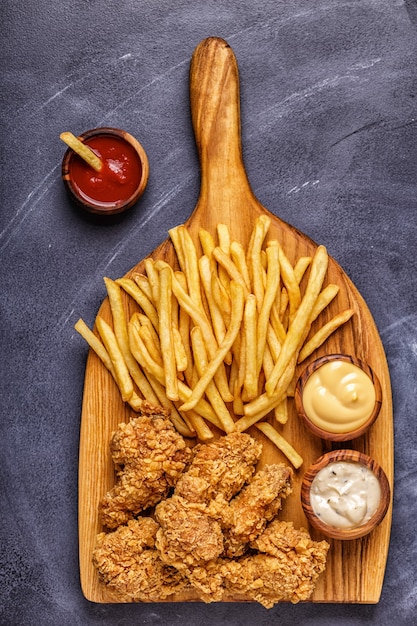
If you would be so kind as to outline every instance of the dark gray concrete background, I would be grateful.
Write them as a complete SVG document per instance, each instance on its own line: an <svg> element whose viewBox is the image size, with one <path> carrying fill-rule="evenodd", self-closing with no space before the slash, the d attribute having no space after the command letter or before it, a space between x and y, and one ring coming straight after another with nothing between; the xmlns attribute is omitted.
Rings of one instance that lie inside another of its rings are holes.
<svg viewBox="0 0 417 626"><path fill-rule="evenodd" d="M0 208L1 290L1 410L0 619L1 626L168 625L304 625L365 624L406 626L414 623L416 608L417 417L416 413L417 319L417 65L416 0L193 0L2 0L1 5L1 204ZM269 611L255 604L95 605L83 599L79 583L77 548L77 472L79 429L86 347L72 327L80 315L91 325L105 292L102 276L120 277L164 239L169 228L187 219L195 205L199 189L199 170L189 114L188 81L189 60L196 45L209 35L224 36L236 53L240 71L244 160L255 194L270 210L328 248L365 297L379 328L391 371L395 417L395 490L392 538L381 602L377 605L280 605ZM105 125L121 127L136 135L148 151L151 171L149 185L138 206L115 224L104 226L88 221L68 203L59 174L64 148L58 134L65 129L77 134L89 128Z"/></svg>

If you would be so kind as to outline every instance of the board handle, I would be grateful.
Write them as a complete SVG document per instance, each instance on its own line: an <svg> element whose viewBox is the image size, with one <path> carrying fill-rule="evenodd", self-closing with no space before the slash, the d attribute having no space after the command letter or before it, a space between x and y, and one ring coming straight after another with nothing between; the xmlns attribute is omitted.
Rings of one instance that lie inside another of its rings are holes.
<svg viewBox="0 0 417 626"><path fill-rule="evenodd" d="M213 206L211 195L216 195L216 204L219 200L218 189L233 192L238 189L240 194L246 195L251 192L242 157L240 115L239 73L236 58L232 49L225 40L215 37L210 37L201 41L193 53L190 68L190 92L191 116L201 168L200 204ZM223 203L228 204L228 200L225 196Z"/></svg>

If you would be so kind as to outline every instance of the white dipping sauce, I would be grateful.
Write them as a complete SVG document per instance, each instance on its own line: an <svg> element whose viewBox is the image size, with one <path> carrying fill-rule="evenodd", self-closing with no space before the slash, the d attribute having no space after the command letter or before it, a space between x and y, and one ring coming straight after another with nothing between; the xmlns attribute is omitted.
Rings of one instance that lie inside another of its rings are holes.
<svg viewBox="0 0 417 626"><path fill-rule="evenodd" d="M381 489L378 479L369 468L357 462L335 461L319 471L312 483L310 497L312 508L320 520L330 526L341 529L351 529L365 524L374 514L379 506L381 495Z"/></svg>

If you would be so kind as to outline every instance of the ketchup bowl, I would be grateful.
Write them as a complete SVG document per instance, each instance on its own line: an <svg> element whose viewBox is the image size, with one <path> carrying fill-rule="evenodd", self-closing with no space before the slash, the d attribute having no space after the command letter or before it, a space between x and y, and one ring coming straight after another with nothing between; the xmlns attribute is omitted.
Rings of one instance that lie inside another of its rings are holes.
<svg viewBox="0 0 417 626"><path fill-rule="evenodd" d="M297 412L305 426L315 435L328 441L341 442L355 439L364 434L377 419L382 402L382 391L379 379L369 365L363 361L353 356L344 354L331 354L319 358L310 363L301 374L296 385L294 399Z"/></svg>
<svg viewBox="0 0 417 626"><path fill-rule="evenodd" d="M144 192L147 184L149 173L149 165L146 152L138 140L127 132L116 128L103 127L89 130L81 134L78 139L90 147L102 161L102 168L98 173L70 148L66 150L62 163L62 178L66 189L70 197L78 206L91 213L103 215L112 215L120 213L133 206Z"/></svg>
<svg viewBox="0 0 417 626"><path fill-rule="evenodd" d="M328 537L341 540L350 540L359 538L368 534L380 524L386 515L390 503L391 495L390 487L386 474L377 462L369 456L354 450L335 450L321 456L305 473L301 488L301 503L309 524Z"/></svg>

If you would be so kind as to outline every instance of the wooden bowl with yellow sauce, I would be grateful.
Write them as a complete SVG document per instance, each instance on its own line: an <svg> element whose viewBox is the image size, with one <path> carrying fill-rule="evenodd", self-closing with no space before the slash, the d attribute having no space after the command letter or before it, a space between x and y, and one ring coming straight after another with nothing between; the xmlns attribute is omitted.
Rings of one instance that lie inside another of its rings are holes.
<svg viewBox="0 0 417 626"><path fill-rule="evenodd" d="M304 512L311 526L328 537L341 540L351 540L365 536L381 523L388 509L391 496L389 484L386 474L376 461L366 455L355 450L335 450L321 456L305 473L301 488L301 501Z"/></svg>
<svg viewBox="0 0 417 626"><path fill-rule="evenodd" d="M300 376L296 384L294 400L298 414L307 428L314 434L323 439L336 442L350 441L363 435L377 419L382 402L382 392L379 379L368 364L353 356L342 354L332 354L320 357L309 364Z"/></svg>

